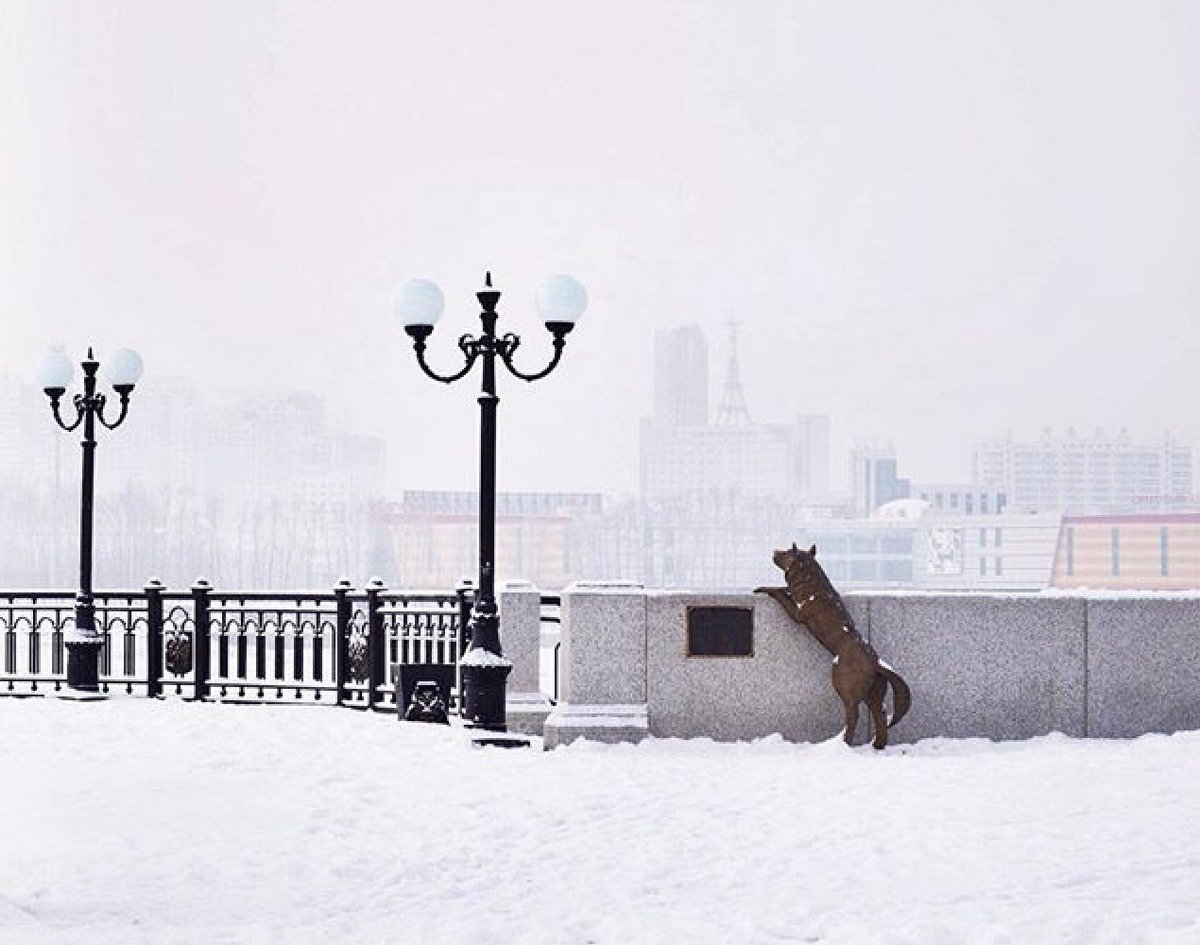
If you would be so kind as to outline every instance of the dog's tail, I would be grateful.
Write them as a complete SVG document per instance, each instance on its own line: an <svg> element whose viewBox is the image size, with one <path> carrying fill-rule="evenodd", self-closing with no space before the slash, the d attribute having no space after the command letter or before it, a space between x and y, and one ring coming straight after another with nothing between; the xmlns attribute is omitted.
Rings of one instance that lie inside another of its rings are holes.
<svg viewBox="0 0 1200 945"><path fill-rule="evenodd" d="M891 667L885 661L878 660L879 671L886 679L891 686L893 697L893 712L888 723L889 728L893 727L901 721L911 707L911 692L907 684L901 676Z"/></svg>

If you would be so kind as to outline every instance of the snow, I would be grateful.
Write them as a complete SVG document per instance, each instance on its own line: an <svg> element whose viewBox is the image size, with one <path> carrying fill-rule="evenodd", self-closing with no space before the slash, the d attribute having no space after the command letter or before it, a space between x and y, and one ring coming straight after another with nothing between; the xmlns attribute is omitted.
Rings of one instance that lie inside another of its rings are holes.
<svg viewBox="0 0 1200 945"><path fill-rule="evenodd" d="M1200 596L1200 588L1163 590L1114 589L1088 587L1024 589L990 589L961 587L851 587L843 592L843 597L932 598L955 597L1009 601L1016 599L1067 598L1081 598L1091 600L1194 600ZM656 588L645 592L647 596L658 597L699 596L752 597L760 596L749 591L717 588L701 590L678 588Z"/></svg>
<svg viewBox="0 0 1200 945"><path fill-rule="evenodd" d="M488 667L510 667L514 665L507 658L480 647L473 647L468 649L459 661L459 666Z"/></svg>
<svg viewBox="0 0 1200 945"><path fill-rule="evenodd" d="M937 740L875 752L839 744L790 745L777 738L746 744L652 740L639 746L584 743L555 751L471 749L464 729L397 723L393 717L327 707L233 706L118 698L89 704L42 699L0 701L0 943L117 945L317 943L698 943L826 942L859 945L1200 942L1200 732L1117 741L1082 741L1054 735L1019 743Z"/></svg>

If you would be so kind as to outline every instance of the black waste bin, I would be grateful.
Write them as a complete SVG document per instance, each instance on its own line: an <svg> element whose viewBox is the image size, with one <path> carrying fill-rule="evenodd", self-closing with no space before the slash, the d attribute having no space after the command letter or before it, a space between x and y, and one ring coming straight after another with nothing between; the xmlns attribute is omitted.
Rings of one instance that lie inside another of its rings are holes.
<svg viewBox="0 0 1200 945"><path fill-rule="evenodd" d="M399 664L394 666L395 694L398 717L400 720L447 721L446 718L434 717L436 713L432 704L432 686L436 686L442 708L448 717L452 691L455 684L456 666L439 664L420 665L416 664ZM414 705L414 693L420 697ZM420 684L422 692L416 693Z"/></svg>

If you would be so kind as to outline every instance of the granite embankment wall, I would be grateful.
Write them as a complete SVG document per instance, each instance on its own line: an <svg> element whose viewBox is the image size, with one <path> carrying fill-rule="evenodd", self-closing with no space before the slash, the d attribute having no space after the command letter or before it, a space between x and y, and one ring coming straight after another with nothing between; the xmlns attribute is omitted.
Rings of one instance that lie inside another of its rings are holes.
<svg viewBox="0 0 1200 945"><path fill-rule="evenodd" d="M1120 595L845 594L859 630L910 685L914 708L890 734L893 744L941 736L1019 739L1055 731L1075 736L1124 737L1200 727L1200 594ZM789 740L821 740L842 730L844 712L831 687L829 655L770 599L760 595L649 591L634 587L576 585L563 594L561 698L544 725L547 748L581 737L612 741L636 740L647 735L743 740L779 733ZM713 606L751 609L752 653L747 656L688 656L688 608ZM859 722L860 739L870 730L865 709Z"/></svg>

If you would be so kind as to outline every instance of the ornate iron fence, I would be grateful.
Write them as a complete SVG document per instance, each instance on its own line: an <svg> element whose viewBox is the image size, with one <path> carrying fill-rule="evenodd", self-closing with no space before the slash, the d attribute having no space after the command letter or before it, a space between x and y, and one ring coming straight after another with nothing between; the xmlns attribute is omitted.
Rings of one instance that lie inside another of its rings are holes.
<svg viewBox="0 0 1200 945"><path fill-rule="evenodd" d="M473 597L469 585L450 593L391 592L377 581L359 592L344 581L327 593L221 592L199 580L189 591L170 590L153 581L140 591L96 592L96 626L102 636L100 675L102 692L236 702L323 703L374 709L394 707L394 665L456 665L468 642L466 628ZM0 591L0 696L38 695L65 689L65 639L74 628L74 593L63 591ZM458 702L458 685L451 695Z"/></svg>

